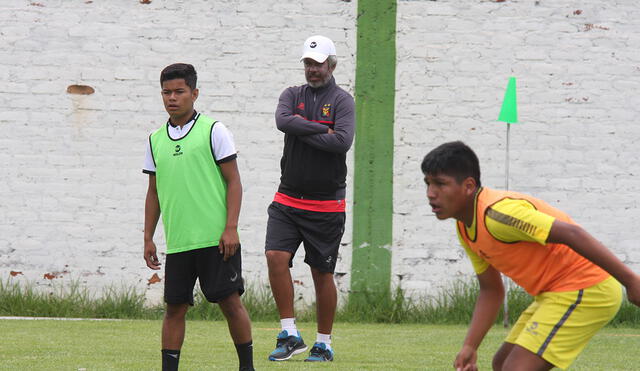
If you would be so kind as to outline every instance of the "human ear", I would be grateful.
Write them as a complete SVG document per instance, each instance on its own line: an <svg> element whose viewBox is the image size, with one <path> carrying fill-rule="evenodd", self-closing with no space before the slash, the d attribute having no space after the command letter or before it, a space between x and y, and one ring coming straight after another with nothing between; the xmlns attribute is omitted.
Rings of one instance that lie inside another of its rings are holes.
<svg viewBox="0 0 640 371"><path fill-rule="evenodd" d="M472 177L468 177L463 181L463 185L466 195L470 196L475 193L475 192L477 185L475 179Z"/></svg>
<svg viewBox="0 0 640 371"><path fill-rule="evenodd" d="M334 66L330 67L329 68L329 72L332 73L333 73L337 65L337 62Z"/></svg>

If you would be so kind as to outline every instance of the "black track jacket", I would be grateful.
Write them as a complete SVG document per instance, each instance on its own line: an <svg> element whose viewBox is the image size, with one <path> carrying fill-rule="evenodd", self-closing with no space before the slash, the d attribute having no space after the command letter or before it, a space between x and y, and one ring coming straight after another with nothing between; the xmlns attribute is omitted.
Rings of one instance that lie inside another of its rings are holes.
<svg viewBox="0 0 640 371"><path fill-rule="evenodd" d="M283 154L281 160L281 181L278 192L300 199L321 200L344 200L346 191L346 154L353 141L355 126L355 110L353 96L336 85L334 77L322 88L312 88L307 84L288 88L281 94L275 116L277 128L285 133ZM328 135L328 128L334 129L335 133Z"/></svg>

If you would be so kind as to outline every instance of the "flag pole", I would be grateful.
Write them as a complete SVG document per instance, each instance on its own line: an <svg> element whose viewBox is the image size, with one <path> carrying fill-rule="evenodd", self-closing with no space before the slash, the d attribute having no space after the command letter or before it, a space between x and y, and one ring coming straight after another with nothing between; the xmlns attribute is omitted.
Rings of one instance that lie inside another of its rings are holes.
<svg viewBox="0 0 640 371"><path fill-rule="evenodd" d="M509 190L509 157L510 137L510 123L507 123L506 145L506 158L505 171L505 190Z"/></svg>
<svg viewBox="0 0 640 371"><path fill-rule="evenodd" d="M509 328L509 308L508 304L509 282L509 278L505 275L503 275L503 284L505 288L505 296L503 302L503 324L504 328ZM509 190L509 156L510 134L510 128L511 124L507 122L506 145L506 149L505 172L505 190Z"/></svg>
<svg viewBox="0 0 640 371"><path fill-rule="evenodd" d="M505 190L509 190L509 163L510 141L510 125L518 122L517 115L516 92L516 81L515 77L510 77L508 83L498 121L507 123L506 144L505 173ZM510 280L506 275L502 275L503 280L503 284L505 288L505 297L503 303L503 324L505 328L509 327L509 316L508 297L510 284Z"/></svg>

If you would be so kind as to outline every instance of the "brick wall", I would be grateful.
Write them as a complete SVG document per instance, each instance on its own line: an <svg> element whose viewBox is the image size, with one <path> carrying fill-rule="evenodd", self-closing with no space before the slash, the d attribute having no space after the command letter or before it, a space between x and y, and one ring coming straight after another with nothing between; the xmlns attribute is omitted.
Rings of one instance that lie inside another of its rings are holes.
<svg viewBox="0 0 640 371"><path fill-rule="evenodd" d="M106 286L133 286L146 291L150 301L159 301L162 284L147 284L153 273L147 269L142 258L143 209L147 178L141 172L146 136L166 120L159 92L159 69L177 61L193 63L199 72L200 97L195 107L225 123L235 135L244 190L243 206L240 223L245 273L250 285L265 285L267 281L263 249L267 207L277 186L283 135L275 128L273 114L278 96L285 87L305 82L298 52L306 36L320 32L334 39L339 52L336 81L352 93L354 86L356 1L178 1L152 0L149 5L132 0L109 1L57 0L24 1L5 0L0 5L0 123L4 133L0 140L0 279L27 280L48 289L77 280L98 293ZM471 269L457 245L452 222L437 222L426 203L419 163L428 150L445 141L462 139L475 148L481 160L484 185L504 187L506 128L496 120L509 75L517 76L520 122L511 129L511 188L540 196L568 212L635 269L640 271L640 255L635 251L632 220L640 215L635 196L640 189L640 164L635 148L640 132L633 120L640 111L640 39L638 35L640 10L629 1L467 1L398 1L394 246L393 280L414 295L434 295L452 279L470 276ZM337 279L342 293L348 291L350 259L351 221L349 214ZM300 300L312 301L311 279L302 256L297 256L293 272ZM67 94L68 85L88 85L96 90L92 95ZM163 250L161 232L155 238Z"/></svg>
<svg viewBox="0 0 640 371"><path fill-rule="evenodd" d="M636 148L640 137L640 129L634 120L640 115L640 38L635 31L640 27L640 8L630 1L601 2L597 1L464 1L398 1L398 55L395 136L396 143L394 197L395 201L393 270L395 282L416 295L433 294L446 287L452 279L473 276L471 266L458 244L453 221L438 222L430 211L419 165L426 152L443 142L461 139L474 148L480 158L483 185L501 189L505 187L506 125L496 122L509 76L517 77L519 124L512 125L510 136L510 189L535 195L564 210L609 247L624 261L640 273L640 257L633 239L634 221L640 214L636 195L640 189L640 163Z"/></svg>
<svg viewBox="0 0 640 371"><path fill-rule="evenodd" d="M141 173L147 134L167 121L160 96L159 71L174 61L193 63L199 73L200 96L195 108L225 123L234 134L239 154L238 160L245 192L239 230L243 241L244 272L250 285L264 285L267 279L263 249L268 205L277 187L283 135L275 128L273 115L280 93L288 86L304 83L303 69L298 60L305 37L321 32L335 40L340 56L335 78L344 88L354 91L355 4L341 1L325 2L307 1L287 3L279 1L152 1L147 5L135 0L119 1L42 0L37 2L9 0L0 2L0 124L5 134L0 139L0 180L0 278L10 277L10 271L21 272L12 279L33 282L44 287L56 287L76 280L98 292L105 286L133 286L146 291L151 301L161 298L162 284L147 284L154 273L146 267L142 258L143 209L148 177ZM312 290L310 275L301 257L296 257L294 274L301 297ZM67 94L67 86L75 84L88 85L96 90L92 95ZM162 232L156 238L160 250L164 250ZM340 271L345 271L351 264L340 262Z"/></svg>

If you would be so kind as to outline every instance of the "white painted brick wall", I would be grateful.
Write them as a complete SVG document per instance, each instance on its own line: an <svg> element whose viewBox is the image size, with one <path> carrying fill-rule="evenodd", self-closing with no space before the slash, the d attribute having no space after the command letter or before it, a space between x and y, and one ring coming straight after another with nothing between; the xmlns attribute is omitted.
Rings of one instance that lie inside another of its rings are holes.
<svg viewBox="0 0 640 371"><path fill-rule="evenodd" d="M336 79L347 90L354 91L355 3L302 1L288 5L278 1L181 1L153 0L148 6L132 0L101 2L46 0L37 2L4 0L0 4L0 124L5 134L0 140L1 193L0 198L0 277L7 280L12 270L23 273L11 279L34 282L43 287L63 285L76 280L98 293L102 287L126 285L146 290L151 301L159 301L163 284L146 285L153 272L147 269L141 256L144 200L147 178L141 171L147 134L167 121L159 92L159 72L164 66L177 61L193 63L198 71L201 94L196 107L226 124L235 135L245 193L240 223L244 252L244 271L250 285L265 285L267 280L263 250L267 207L278 185L282 137L272 118L279 94L287 87L305 82L298 58L305 37L321 32L334 40L340 53ZM300 295L309 298L312 292L311 277L301 255L296 258L293 276L301 285ZM90 85L96 90L92 96L67 95L66 87L73 84ZM337 270L345 273L350 265L350 251L347 247ZM341 291L346 292L349 281L340 279ZM163 251L161 227L156 239ZM60 277L53 280L44 279L46 272ZM349 246L350 230L344 240Z"/></svg>
<svg viewBox="0 0 640 371"><path fill-rule="evenodd" d="M4 1L0 2L0 121L4 134L0 141L0 279L8 279L10 270L23 272L12 280L33 282L46 288L77 280L98 293L102 287L126 285L146 290L151 301L160 300L162 284L146 285L152 274L141 259L143 209L147 177L140 173L147 135L166 120L159 93L158 73L165 65L178 61L193 63L198 71L201 94L196 107L224 122L234 132L245 193L240 225L244 249L244 272L251 285L265 285L267 281L263 249L267 207L278 184L282 136L274 126L273 112L282 89L305 81L298 58L301 43L308 34L321 33L335 39L340 56L336 77L339 84L354 92L356 1L181 1L153 0L148 6L132 0L88 3L80 0ZM640 132L633 120L639 113L640 38L637 34L640 12L632 1L482 1L398 1L398 59L397 74L393 280L415 296L434 295L453 279L471 276L470 266L456 240L452 222L438 222L429 211L418 164L429 149L445 141L463 139L475 148L482 161L484 184L499 188L504 186L505 126L495 122L509 75L517 76L520 121L511 131L511 188L535 194L566 210L635 269L640 270L632 223L639 215L636 195L640 187L640 163L635 150ZM347 292L351 254L351 213L338 266L340 291ZM312 282L301 255L296 258L293 274L305 302L312 301ZM85 97L66 94L66 86L74 84L91 85L96 93ZM46 272L60 276L52 281L42 277ZM155 239L162 245L162 232Z"/></svg>
<svg viewBox="0 0 640 371"><path fill-rule="evenodd" d="M639 8L632 2L622 0L604 3L596 1L470 1L398 1L398 48L396 118L394 249L393 264L394 281L415 295L434 295L456 278L473 276L470 264L459 247L452 222L439 222L429 210L419 166L424 154L442 142L460 139L471 145L480 157L483 182L488 186L503 189L505 185L506 124L496 122L509 76L517 76L520 125L511 126L510 188L539 196L569 213L636 271L640 271L640 264L633 239L634 221L640 214L636 196L640 187L640 162L636 149L640 136L635 120L640 113L640 99L637 93L640 82L640 44L637 36Z"/></svg>

